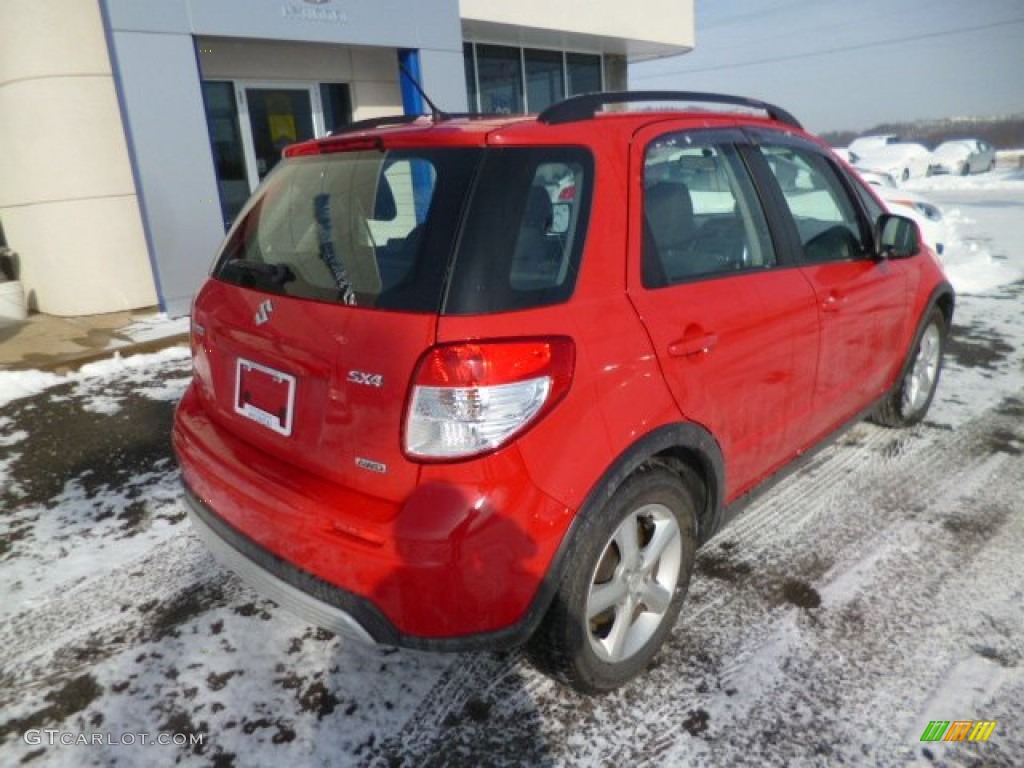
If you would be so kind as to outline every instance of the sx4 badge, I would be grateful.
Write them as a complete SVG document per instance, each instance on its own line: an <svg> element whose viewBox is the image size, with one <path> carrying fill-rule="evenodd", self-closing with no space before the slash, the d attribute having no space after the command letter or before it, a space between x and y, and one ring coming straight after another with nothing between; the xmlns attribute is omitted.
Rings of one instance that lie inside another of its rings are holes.
<svg viewBox="0 0 1024 768"><path fill-rule="evenodd" d="M353 370L347 374L347 381L350 383L377 388L383 387L383 376L380 374L376 374Z"/></svg>

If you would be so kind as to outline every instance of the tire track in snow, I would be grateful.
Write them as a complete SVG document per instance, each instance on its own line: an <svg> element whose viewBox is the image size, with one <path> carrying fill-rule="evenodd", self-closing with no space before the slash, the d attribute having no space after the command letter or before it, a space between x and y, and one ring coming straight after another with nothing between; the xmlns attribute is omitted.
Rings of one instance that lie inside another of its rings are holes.
<svg viewBox="0 0 1024 768"><path fill-rule="evenodd" d="M181 612L180 621L198 615L195 611L206 612L237 598L246 588L221 569L195 536L185 528L145 552L142 556L113 568L103 569L83 583L65 591L35 599L0 625L0 668L4 669L0 691L0 707L9 702L9 696L20 698L25 692L42 687L171 629L178 620L173 607L192 603L192 609Z"/></svg>
<svg viewBox="0 0 1024 768"><path fill-rule="evenodd" d="M863 425L811 461L802 471L783 481L702 551L697 574L676 631L645 677L606 697L592 700L555 686L525 664L520 655L468 654L451 667L400 733L382 744L377 764L410 765L472 764L521 765L573 763L650 765L677 764L826 764L837 760L885 763L909 742L938 678L963 659L934 667L937 652L954 657L943 628L962 610L952 598L992 571L991 562L961 583L960 572L1003 535L1003 546L1022 546L1019 509L1024 483L1024 460L1014 453L1015 438L1024 449L1024 431L1012 408L995 408L955 432L922 427L903 433ZM1002 657L1019 671L1021 621L998 611L1006 595L991 597ZM874 712L905 712L898 724L873 722ZM1008 672L1000 690L1019 691L1019 674ZM810 590L793 596L785 586L801 582ZM936 614L934 602L954 607ZM1008 754L1021 756L1015 741ZM1021 588L1020 575L1008 588ZM1003 449L992 439L1002 434Z"/></svg>

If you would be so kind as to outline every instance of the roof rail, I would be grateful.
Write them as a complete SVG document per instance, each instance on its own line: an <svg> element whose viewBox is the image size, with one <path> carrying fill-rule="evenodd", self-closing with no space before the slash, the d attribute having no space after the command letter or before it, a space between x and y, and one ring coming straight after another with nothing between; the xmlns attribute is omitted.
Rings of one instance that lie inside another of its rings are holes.
<svg viewBox="0 0 1024 768"><path fill-rule="evenodd" d="M726 104L747 107L764 111L771 119L779 121L799 129L803 129L798 120L786 110L769 103L753 99L723 94L699 92L673 91L626 91L591 93L573 97L550 106L541 112L537 118L539 122L551 125L573 122L593 118L599 109L610 104L665 101L696 103L711 103Z"/></svg>

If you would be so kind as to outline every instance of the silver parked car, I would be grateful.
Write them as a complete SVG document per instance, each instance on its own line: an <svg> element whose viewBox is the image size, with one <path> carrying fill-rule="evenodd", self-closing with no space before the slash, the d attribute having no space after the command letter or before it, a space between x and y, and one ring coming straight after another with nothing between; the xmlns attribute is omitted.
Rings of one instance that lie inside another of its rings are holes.
<svg viewBox="0 0 1024 768"><path fill-rule="evenodd" d="M973 139L947 141L941 144L934 150L928 170L928 175L939 174L970 175L968 174L987 172L994 168L996 160L995 148L985 141Z"/></svg>

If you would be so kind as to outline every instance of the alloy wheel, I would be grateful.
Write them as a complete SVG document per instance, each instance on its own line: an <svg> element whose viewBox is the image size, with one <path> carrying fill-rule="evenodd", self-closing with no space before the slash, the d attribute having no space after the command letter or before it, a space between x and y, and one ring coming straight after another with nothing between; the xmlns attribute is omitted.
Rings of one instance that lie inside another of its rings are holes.
<svg viewBox="0 0 1024 768"><path fill-rule="evenodd" d="M907 373L903 389L902 408L904 415L910 416L925 406L929 399L938 374L941 352L941 338L939 328L933 323L927 327L922 336L918 347L918 351L911 368Z"/></svg>
<svg viewBox="0 0 1024 768"><path fill-rule="evenodd" d="M629 658L644 647L661 625L679 582L683 555L682 540L676 516L663 504L647 504L629 513L616 529L606 544L593 574L586 600L585 628L592 650L602 662L617 663Z"/></svg>

